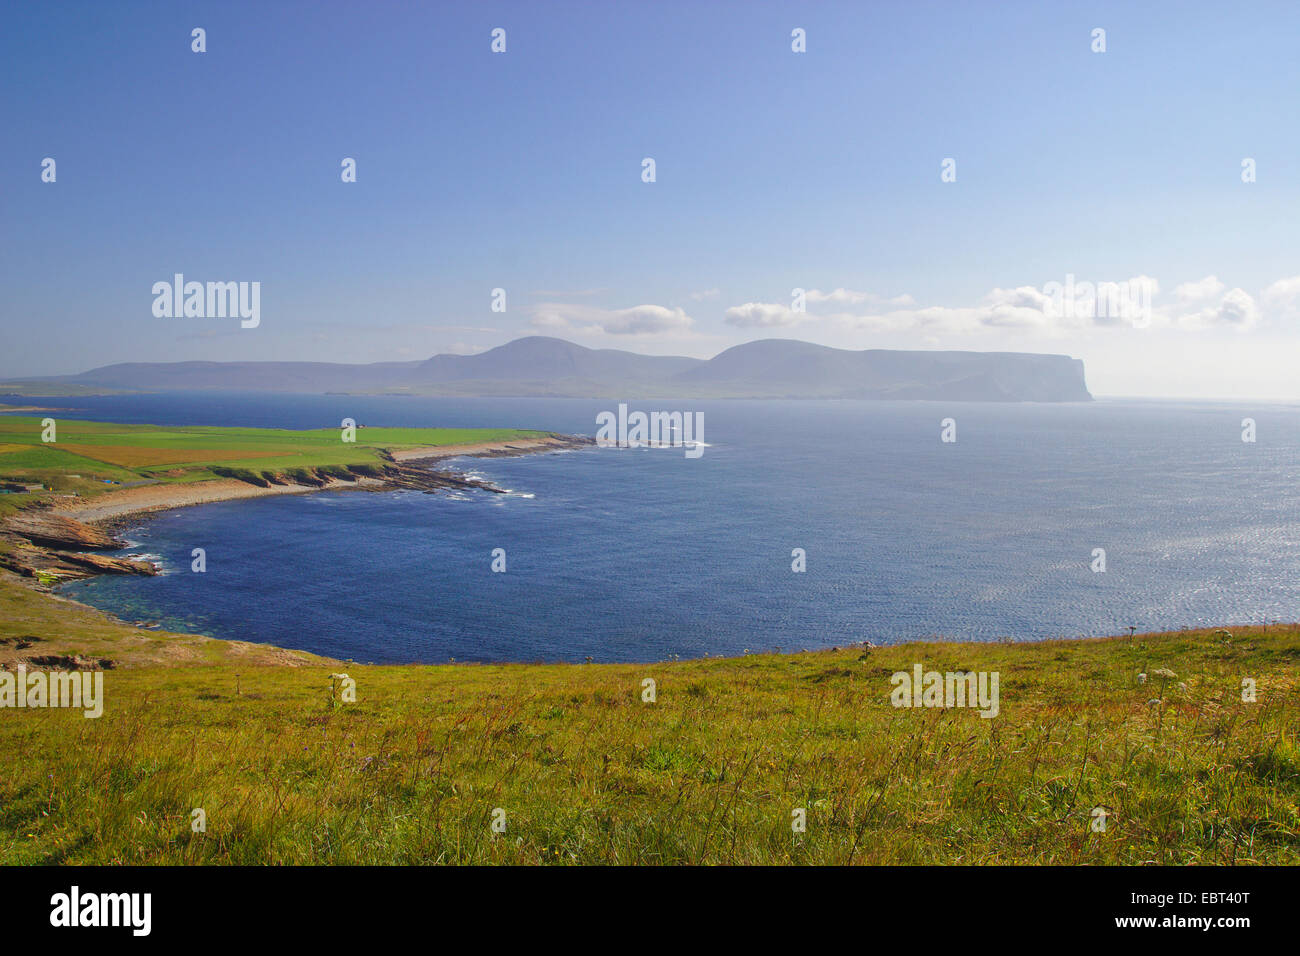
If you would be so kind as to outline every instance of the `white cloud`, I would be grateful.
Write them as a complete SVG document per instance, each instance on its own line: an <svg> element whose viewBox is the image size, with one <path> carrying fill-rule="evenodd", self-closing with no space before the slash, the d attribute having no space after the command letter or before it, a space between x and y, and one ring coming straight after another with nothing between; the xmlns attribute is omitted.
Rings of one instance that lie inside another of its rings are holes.
<svg viewBox="0 0 1300 956"><path fill-rule="evenodd" d="M874 298L868 293L849 290L842 288L837 288L830 292L825 292L815 289L807 290L806 295L806 301L813 303L829 302L839 304L857 304Z"/></svg>
<svg viewBox="0 0 1300 956"><path fill-rule="evenodd" d="M903 307L915 305L916 301L912 296L905 294L890 298L873 293L846 289L838 287L830 292L826 292L816 289L807 290L805 297L807 302L815 304L830 303L841 305L856 305L866 303Z"/></svg>
<svg viewBox="0 0 1300 956"><path fill-rule="evenodd" d="M1300 275L1275 281L1263 291L1261 298L1263 309L1270 315L1289 322L1300 319Z"/></svg>
<svg viewBox="0 0 1300 956"><path fill-rule="evenodd" d="M1265 310L1243 288L1229 288L1214 275L1175 286L1170 302L1154 303L1161 284L1153 277L1141 275L1121 280L1083 281L1070 275L1065 282L1052 281L1042 285L992 289L978 303L962 306L917 306L913 296L901 295L887 299L868 293L838 288L830 292L810 290L804 294L808 310L800 313L783 303L748 302L725 310L724 321L739 328L760 329L786 328L815 323L829 331L924 334L931 340L940 335L966 335L989 331L1035 332L1053 336L1091 328L1159 327L1190 331L1224 329L1246 331L1254 328L1267 315L1300 313L1300 277L1277 281L1264 292ZM839 311L818 310L823 305L840 305Z"/></svg>
<svg viewBox="0 0 1300 956"><path fill-rule="evenodd" d="M751 302L729 308L723 317L727 323L742 328L786 328L814 322L844 330L898 333L912 331L971 333L983 327L1008 328L1047 327L1048 296L1028 286L1010 290L994 289L980 305L969 307L936 306L917 308L914 297L904 295L886 299L841 289L828 293L811 290L805 294L807 304L860 304L871 301L874 307L863 311L799 312L784 304Z"/></svg>
<svg viewBox="0 0 1300 956"><path fill-rule="evenodd" d="M1156 309L1159 323L1190 331L1224 328L1243 332L1254 328L1260 320L1261 312L1253 297L1241 288L1227 289L1226 285L1212 274L1202 279L1177 285L1174 290L1175 303ZM1281 284L1275 282L1271 289Z"/></svg>
<svg viewBox="0 0 1300 956"><path fill-rule="evenodd" d="M1174 290L1175 297L1179 302L1193 305L1202 304L1210 300L1222 297L1226 287L1216 276L1211 275L1199 280L1178 285Z"/></svg>
<svg viewBox="0 0 1300 956"><path fill-rule="evenodd" d="M646 304L624 309L611 310L573 304L549 303L534 308L531 324L534 328L552 332L566 332L584 335L597 335L640 336L687 333L693 329L694 320L680 308L671 309L663 306Z"/></svg>
<svg viewBox="0 0 1300 956"><path fill-rule="evenodd" d="M1023 286L1012 289L996 288L986 295L983 304L977 313L976 320L981 325L1003 328L1045 328L1051 323L1054 312L1053 301L1047 293L1030 286Z"/></svg>
<svg viewBox="0 0 1300 956"><path fill-rule="evenodd" d="M724 314L724 322L742 328L786 328L835 316L808 311L796 311L792 306L779 303L764 303L750 302L728 308ZM803 295L805 306L827 304L843 306L870 303L877 306L887 305L901 308L916 305L915 301L909 294L888 298L871 293L839 288L829 292L816 289L805 290Z"/></svg>
<svg viewBox="0 0 1300 956"><path fill-rule="evenodd" d="M1260 313L1253 297L1240 288L1234 288L1221 296L1217 301L1208 300L1200 309L1190 312L1180 310L1171 317L1172 325L1188 330L1204 330L1218 328L1228 328L1244 332L1252 329L1259 323Z"/></svg>
<svg viewBox="0 0 1300 956"><path fill-rule="evenodd" d="M742 328L773 328L794 326L815 317L806 312L796 312L789 306L776 303L757 303L752 302L728 308L724 314L724 322Z"/></svg>

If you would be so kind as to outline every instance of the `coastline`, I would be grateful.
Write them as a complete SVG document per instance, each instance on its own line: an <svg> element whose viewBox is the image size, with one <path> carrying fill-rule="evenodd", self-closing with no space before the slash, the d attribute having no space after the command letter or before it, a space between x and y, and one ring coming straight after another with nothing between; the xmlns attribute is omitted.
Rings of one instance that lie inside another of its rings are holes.
<svg viewBox="0 0 1300 956"><path fill-rule="evenodd" d="M313 485L286 481L262 486L232 477L182 484L154 483L119 489L84 498L70 496L47 500L14 513L0 521L0 568L18 574L32 589L48 593L48 586L103 574L156 575L159 571L152 563L133 557L110 556L101 552L125 550L127 543L115 534L139 515L197 505L268 496L342 490L378 491L404 489L433 493L446 489L471 489L504 494L506 489L457 472L431 467L437 462L456 457L507 457L580 448L595 444L589 437L551 434L543 438L418 447L381 452L390 463L368 474L343 472L343 477L323 477Z"/></svg>
<svg viewBox="0 0 1300 956"><path fill-rule="evenodd" d="M158 484L123 489L92 498L63 500L54 505L53 512L91 525L107 524L142 514L204 504L277 495L298 494L353 488L377 489L386 483L378 479L359 477L355 482L338 482L320 487L305 485L275 485L263 488L235 479L224 478L187 484Z"/></svg>
<svg viewBox="0 0 1300 956"><path fill-rule="evenodd" d="M377 491L410 486L401 481L357 475L353 481L333 480L323 485L282 484L263 487L232 478L223 478L186 484L154 484L121 489L90 498L62 499L53 505L53 513L91 525L112 524L137 515L183 507L249 498L343 490ZM554 435L547 438L410 448L390 452L392 462L423 470L427 464L457 457L511 457L585 447L593 441L579 436ZM476 482L459 473L429 471L430 478L446 484L475 486L492 491L499 491L485 482Z"/></svg>
<svg viewBox="0 0 1300 956"><path fill-rule="evenodd" d="M443 460L458 457L473 457L494 458L513 457L550 451L571 450L595 445L595 439L578 436L552 434L545 438L521 439L499 442L487 442L418 447L391 451L391 458L396 462L413 463Z"/></svg>

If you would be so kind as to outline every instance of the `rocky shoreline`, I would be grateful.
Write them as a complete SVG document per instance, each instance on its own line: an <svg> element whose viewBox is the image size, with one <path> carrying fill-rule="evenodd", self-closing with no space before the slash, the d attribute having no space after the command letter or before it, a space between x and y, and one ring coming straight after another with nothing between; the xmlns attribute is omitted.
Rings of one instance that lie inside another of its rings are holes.
<svg viewBox="0 0 1300 956"><path fill-rule="evenodd" d="M477 490L501 494L508 489L449 470L430 467L433 463L453 457L510 457L549 451L570 450L594 445L594 438L553 434L541 439L409 449L384 455L384 464L335 467L306 475L307 483L286 479L259 485L233 478L182 485L152 485L126 489L87 499L39 503L0 521L0 566L44 587L101 574L158 575L159 569L151 562L130 557L113 557L93 552L126 549L129 544L115 534L141 514L173 508L250 497L347 489L378 491L401 489L434 493L445 490Z"/></svg>
<svg viewBox="0 0 1300 956"><path fill-rule="evenodd" d="M85 549L118 550L126 548L127 543L100 529L54 512L50 506L32 508L6 518L0 525L0 538L7 546L0 554L0 567L47 585L103 574L128 574L155 575L159 570L147 561L96 554Z"/></svg>

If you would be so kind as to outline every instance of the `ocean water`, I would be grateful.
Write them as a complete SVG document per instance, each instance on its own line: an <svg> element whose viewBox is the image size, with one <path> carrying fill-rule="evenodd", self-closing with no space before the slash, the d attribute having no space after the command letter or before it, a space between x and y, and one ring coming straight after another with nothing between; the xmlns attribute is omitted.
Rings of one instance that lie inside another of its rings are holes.
<svg viewBox="0 0 1300 956"><path fill-rule="evenodd" d="M158 556L167 574L157 579L105 577L64 587L67 595L135 620L373 662L584 660L633 661L917 639L1025 640L1300 618L1300 406L1108 401L1076 405L754 401L632 403L633 409L703 411L708 449L696 460L675 449L599 449L507 459L462 459L457 466L511 489L511 495L335 492L214 504L143 517L126 531L137 552ZM595 434L595 416L613 403L581 400L476 400L206 393L43 400L76 417L139 422L307 427L336 426L345 415L369 425L516 426ZM207 573L190 572L190 551L206 549ZM940 442L940 421L955 418L957 442ZM1245 416L1257 421L1257 442L1240 440ZM806 550L807 572L791 571L794 548ZM490 570L496 547L506 549L506 573ZM1096 548L1106 549L1106 572L1092 571Z"/></svg>

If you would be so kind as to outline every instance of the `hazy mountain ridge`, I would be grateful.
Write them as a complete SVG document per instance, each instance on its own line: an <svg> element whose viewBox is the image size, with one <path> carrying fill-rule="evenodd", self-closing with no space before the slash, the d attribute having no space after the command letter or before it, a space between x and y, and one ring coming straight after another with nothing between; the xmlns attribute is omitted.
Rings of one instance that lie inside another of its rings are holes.
<svg viewBox="0 0 1300 956"><path fill-rule="evenodd" d="M188 361L172 363L122 363L106 366L73 376L54 377L47 380L72 384L121 388L174 390L212 388L290 391L382 390L393 382L410 374L421 362L358 364L303 362L223 362Z"/></svg>
<svg viewBox="0 0 1300 956"><path fill-rule="evenodd" d="M794 340L767 339L731 347L709 360L675 356L648 356L616 349L592 349L551 337L531 336L473 355L440 354L422 362L389 362L360 365L307 362L227 362L126 363L107 366L76 375L44 379L73 385L136 389L236 389L311 392L387 392L475 397L524 397L535 396L593 398L655 397L714 398L823 398L1065 402L1090 400L1082 361L1064 355L997 352L869 350L842 350Z"/></svg>

